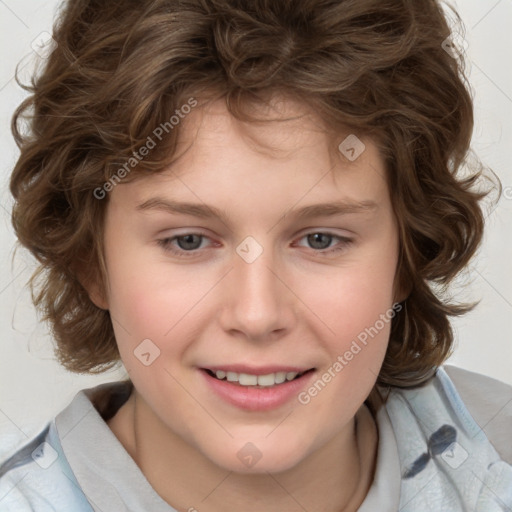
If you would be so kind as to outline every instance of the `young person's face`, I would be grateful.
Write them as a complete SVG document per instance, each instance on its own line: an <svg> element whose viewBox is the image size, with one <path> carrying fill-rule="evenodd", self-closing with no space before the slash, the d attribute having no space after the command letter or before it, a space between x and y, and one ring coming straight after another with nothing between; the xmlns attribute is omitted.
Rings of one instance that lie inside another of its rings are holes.
<svg viewBox="0 0 512 512"><path fill-rule="evenodd" d="M145 414L153 416L161 433L168 433L170 438L184 442L218 466L237 472L282 471L297 465L339 435L351 435L354 416L374 386L387 347L394 304L393 286L398 254L398 234L386 183L384 165L374 145L365 139L366 149L353 161L360 147L333 155L328 146L328 138L312 117L248 127L263 145L259 146L219 102L203 110L196 108L183 121L182 143L192 145L169 170L116 186L110 197L105 226L105 248L109 287L106 298L122 360L134 384ZM210 371L245 373L241 381L254 382L254 375L275 374L260 381L268 384L290 372L307 372L295 380L260 388L218 380ZM333 204L344 205L337 214L327 215L328 207L312 210L311 206ZM285 101L285 116L301 113L300 105ZM224 218L203 214L207 206L223 213ZM280 151L269 152L269 144Z"/></svg>

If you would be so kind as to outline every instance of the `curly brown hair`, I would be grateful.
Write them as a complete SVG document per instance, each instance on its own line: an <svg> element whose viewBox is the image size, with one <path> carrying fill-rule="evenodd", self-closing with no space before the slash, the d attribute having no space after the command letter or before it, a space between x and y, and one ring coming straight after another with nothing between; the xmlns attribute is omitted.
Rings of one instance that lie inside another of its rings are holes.
<svg viewBox="0 0 512 512"><path fill-rule="evenodd" d="M181 125L171 126L168 118L191 99L224 98L230 113L240 120L255 121L247 106L264 103L271 92L280 92L313 108L335 135L344 127L375 140L386 165L387 178L400 233L400 254L395 287L408 290L404 308L393 320L387 353L377 383L407 388L427 380L452 351L453 335L448 316L463 314L475 305L451 303L441 292L434 292L433 285L447 286L469 261L480 244L484 223L480 202L485 193L475 189L483 168L479 161L466 173L473 123L473 105L462 58L445 49L452 34L442 5L437 0L212 0L72 0L64 4L53 30L56 47L42 70L26 88L32 93L18 108L13 119L13 134L22 152L11 176L11 191L15 199L12 220L18 238L36 257L40 265L31 280L33 299L51 325L59 362L72 372L100 373L120 361L110 314L93 303L83 283L105 283L106 270L103 255L103 226L108 197L98 200L98 192L149 138L157 126L167 126L161 142L125 179L163 170L174 158ZM21 133L21 122L29 117L28 132ZM459 27L463 24L453 9Z"/></svg>

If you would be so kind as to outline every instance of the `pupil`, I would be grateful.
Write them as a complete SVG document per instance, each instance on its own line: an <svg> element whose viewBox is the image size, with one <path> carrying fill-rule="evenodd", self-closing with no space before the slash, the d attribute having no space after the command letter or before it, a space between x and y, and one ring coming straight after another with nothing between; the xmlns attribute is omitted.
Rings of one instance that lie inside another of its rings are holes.
<svg viewBox="0 0 512 512"><path fill-rule="evenodd" d="M191 235L184 235L180 237L177 237L177 241L180 248L185 250L190 249L197 249L200 245L200 238L199 236L194 234L189 234ZM194 243L194 237L198 240ZM196 242L199 241L199 244ZM185 240L184 244L183 240Z"/></svg>
<svg viewBox="0 0 512 512"><path fill-rule="evenodd" d="M315 233L308 236L308 240L312 247L319 249L324 249L328 247L332 238L332 236L331 235L327 235L323 233ZM325 241L323 242L327 241L327 244L324 243L324 245L322 248L322 243L321 241L322 237L325 237ZM320 239L320 248L318 245Z"/></svg>

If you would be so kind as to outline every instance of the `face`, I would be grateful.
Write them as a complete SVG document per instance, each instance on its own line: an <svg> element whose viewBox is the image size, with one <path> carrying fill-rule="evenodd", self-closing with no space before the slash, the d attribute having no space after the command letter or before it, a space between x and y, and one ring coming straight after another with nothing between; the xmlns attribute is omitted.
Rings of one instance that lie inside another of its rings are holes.
<svg viewBox="0 0 512 512"><path fill-rule="evenodd" d="M108 274L107 302L121 356L145 411L174 441L186 443L215 464L232 472L279 472L295 466L353 427L353 418L375 383L387 347L395 299L393 289L398 253L398 234L386 182L383 162L371 141L363 139L365 150L331 152L329 138L320 127L319 120L289 100L280 103L283 116L304 114L299 120L244 126L230 116L221 102L192 111L183 122L181 143L189 148L172 166L161 173L116 186L111 194L105 224L105 251ZM341 133L339 143L349 136Z"/></svg>

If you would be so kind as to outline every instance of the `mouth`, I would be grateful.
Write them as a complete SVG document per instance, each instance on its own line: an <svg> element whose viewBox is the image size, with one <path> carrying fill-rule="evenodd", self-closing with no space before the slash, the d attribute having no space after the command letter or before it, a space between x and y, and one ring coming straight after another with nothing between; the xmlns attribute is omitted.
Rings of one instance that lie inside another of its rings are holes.
<svg viewBox="0 0 512 512"><path fill-rule="evenodd" d="M210 367L198 367L199 373L203 375L207 389L223 401L223 402L242 410L261 413L273 410L293 402L301 391L308 386L315 377L316 368L285 366L271 365L273 366L257 367L237 364L233 365Z"/></svg>
<svg viewBox="0 0 512 512"><path fill-rule="evenodd" d="M283 370L274 372L270 372L263 374L261 372L255 373L236 372L225 369L214 369L202 368L202 371L206 372L209 376L214 378L219 381L224 381L237 386L251 388L267 388L280 386L289 382L298 380L316 369L312 368L306 370L290 371Z"/></svg>

